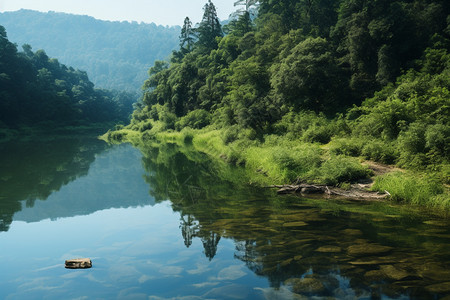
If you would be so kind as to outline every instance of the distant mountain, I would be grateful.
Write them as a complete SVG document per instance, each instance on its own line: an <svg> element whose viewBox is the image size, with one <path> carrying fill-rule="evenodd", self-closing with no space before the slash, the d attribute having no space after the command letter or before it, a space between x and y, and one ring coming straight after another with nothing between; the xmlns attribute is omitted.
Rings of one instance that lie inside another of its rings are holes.
<svg viewBox="0 0 450 300"><path fill-rule="evenodd" d="M20 47L24 44L32 45L33 50L44 49L49 56L56 58L62 63L87 72L89 78L97 87L117 90L138 91L147 77L147 69L153 65L154 61L167 58L173 49L178 48L180 30L178 26L169 27L159 26L153 23L149 24L133 22L114 22L97 20L93 17L52 12L45 13L29 10L20 10L20 11L0 13L0 25L3 25L8 33L9 40L15 43Z"/></svg>

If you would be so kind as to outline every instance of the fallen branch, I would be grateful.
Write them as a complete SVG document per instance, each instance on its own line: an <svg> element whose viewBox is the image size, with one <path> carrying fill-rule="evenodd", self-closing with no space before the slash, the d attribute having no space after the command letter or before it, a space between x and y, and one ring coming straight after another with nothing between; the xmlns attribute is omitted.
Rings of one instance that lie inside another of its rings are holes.
<svg viewBox="0 0 450 300"><path fill-rule="evenodd" d="M303 184L285 185L276 185L268 186L268 188L278 188L277 194L324 194L331 195L340 196L348 198L361 199L383 199L391 195L386 191L383 193L365 190L353 185L349 190L346 190L335 187L331 187L324 185L315 185L307 184L301 183Z"/></svg>

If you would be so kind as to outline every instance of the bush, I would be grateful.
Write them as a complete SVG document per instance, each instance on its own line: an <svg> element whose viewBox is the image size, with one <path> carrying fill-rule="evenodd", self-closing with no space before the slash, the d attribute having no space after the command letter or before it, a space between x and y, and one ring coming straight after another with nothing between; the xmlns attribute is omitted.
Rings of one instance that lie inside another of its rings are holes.
<svg viewBox="0 0 450 300"><path fill-rule="evenodd" d="M224 133L222 137L224 143L227 144L228 144L238 139L239 133L239 127L238 125L234 125L229 127L224 131Z"/></svg>
<svg viewBox="0 0 450 300"><path fill-rule="evenodd" d="M426 144L425 139L426 124L423 124L419 122L415 122L410 124L407 130L402 132L399 136L398 140L399 148L403 152L412 153L410 154L420 153L424 153Z"/></svg>
<svg viewBox="0 0 450 300"><path fill-rule="evenodd" d="M119 131L111 131L113 132L109 132L108 137L108 141L122 142L127 135L127 132Z"/></svg>
<svg viewBox="0 0 450 300"><path fill-rule="evenodd" d="M306 142L317 142L322 144L326 144L327 143L331 140L332 132L328 126L311 126L303 133L302 140Z"/></svg>
<svg viewBox="0 0 450 300"><path fill-rule="evenodd" d="M286 134L295 138L303 138L303 140L310 142L314 142L327 143L332 135L330 128L330 122L324 115L320 114L319 115L313 112L305 111L299 112L301 113L290 112L283 116L281 120L274 125L275 132L279 134Z"/></svg>
<svg viewBox="0 0 450 300"><path fill-rule="evenodd" d="M338 183L349 182L354 182L360 179L366 178L372 174L372 172L367 166L363 166L357 159L341 156L334 156L329 159L322 164L319 169L315 170L310 173L315 180L328 185L337 185Z"/></svg>
<svg viewBox="0 0 450 300"><path fill-rule="evenodd" d="M356 157L361 155L361 151L363 147L364 143L364 140L360 138L340 138L338 139L333 139L329 149L331 154L338 155L343 155Z"/></svg>
<svg viewBox="0 0 450 300"><path fill-rule="evenodd" d="M438 178L414 176L400 172L391 173L377 177L373 187L374 190L381 191L387 191L391 194L391 198L396 201L405 201L413 204L430 205L439 205L435 200L439 198L443 200L444 189Z"/></svg>
<svg viewBox="0 0 450 300"><path fill-rule="evenodd" d="M388 164L392 164L395 162L397 155L396 150L392 143L386 142L379 140L370 140L365 143L361 150L361 154L365 159L369 159L371 160Z"/></svg>
<svg viewBox="0 0 450 300"><path fill-rule="evenodd" d="M142 122L138 125L138 130L141 132L148 131L146 130L151 130L153 127L152 121L151 120L147 120Z"/></svg>
<svg viewBox="0 0 450 300"><path fill-rule="evenodd" d="M421 122L417 122L410 124L407 130L401 133L398 139L398 150L400 154L399 165L406 167L418 169L424 169L428 166L433 165L438 165L449 160L448 159L450 150L450 127L442 124L427 125Z"/></svg>
<svg viewBox="0 0 450 300"><path fill-rule="evenodd" d="M166 107L164 105L161 110L158 113L158 117L161 122L163 125L163 130L174 129L175 129L175 124L177 120L177 118L175 114L169 111L170 110Z"/></svg>
<svg viewBox="0 0 450 300"><path fill-rule="evenodd" d="M177 130L181 130L182 128L189 127L195 129L200 129L210 124L211 120L211 116L210 113L205 110L201 109L197 109L197 110L190 111L186 116L180 118L180 119L176 124L176 128Z"/></svg>
<svg viewBox="0 0 450 300"><path fill-rule="evenodd" d="M436 125L431 125L427 127L425 134L425 147L430 151L439 155L443 157L450 157L450 126L441 124L434 124Z"/></svg>

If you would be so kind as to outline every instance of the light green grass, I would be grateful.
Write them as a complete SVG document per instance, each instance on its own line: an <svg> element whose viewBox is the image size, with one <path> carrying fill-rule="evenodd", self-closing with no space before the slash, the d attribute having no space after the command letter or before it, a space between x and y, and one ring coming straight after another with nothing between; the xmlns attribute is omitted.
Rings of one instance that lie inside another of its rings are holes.
<svg viewBox="0 0 450 300"><path fill-rule="evenodd" d="M226 130L207 128L197 130L185 128L181 131L164 130L159 122L154 122L149 130L141 131L133 130L128 127L105 134L102 138L110 142L130 142L137 147L145 147L146 144L175 143L189 156L193 156L199 159L195 152L206 154L210 157L216 159L218 166L224 163L240 166L245 166L246 182L263 186L275 184L289 184L298 179L312 183L324 184L338 186L345 186L360 179L373 175L367 167L362 165L359 159L338 152L333 148L320 147L319 144L307 143L296 140L287 139L282 136L270 135L265 137L264 141L254 140L242 137L229 141ZM393 201L450 209L450 202L448 190L439 179L421 175L412 172L406 173L396 172L377 177L373 189L379 191L388 191Z"/></svg>
<svg viewBox="0 0 450 300"><path fill-rule="evenodd" d="M391 195L391 199L395 201L404 202L420 205L440 207L450 209L450 198L448 189L441 184L438 179L428 176L409 173L397 172L393 172L377 177L372 189L379 191L388 191Z"/></svg>

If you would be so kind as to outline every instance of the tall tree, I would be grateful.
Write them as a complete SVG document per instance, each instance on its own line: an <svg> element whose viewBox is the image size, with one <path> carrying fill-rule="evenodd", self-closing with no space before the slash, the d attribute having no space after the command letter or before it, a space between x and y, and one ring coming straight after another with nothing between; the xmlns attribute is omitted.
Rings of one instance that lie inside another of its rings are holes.
<svg viewBox="0 0 450 300"><path fill-rule="evenodd" d="M257 0L239 0L234 3L234 6L245 6L245 12L250 12L251 5L252 6L253 6L259 1Z"/></svg>
<svg viewBox="0 0 450 300"><path fill-rule="evenodd" d="M189 52L191 51L194 44L195 36L195 31L193 27L192 28L192 23L189 18L190 17L186 17L184 21L184 23L183 27L181 31L180 40L180 46L181 50L185 50L185 51Z"/></svg>
<svg viewBox="0 0 450 300"><path fill-rule="evenodd" d="M222 28L219 21L215 7L211 0L209 0L207 4L205 4L204 8L204 12L202 20L197 30L198 34L198 44L206 53L213 49L216 49L218 45L216 38L223 36Z"/></svg>

